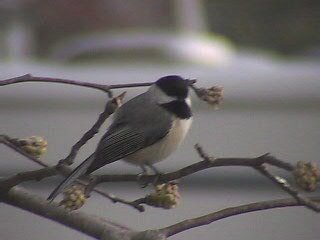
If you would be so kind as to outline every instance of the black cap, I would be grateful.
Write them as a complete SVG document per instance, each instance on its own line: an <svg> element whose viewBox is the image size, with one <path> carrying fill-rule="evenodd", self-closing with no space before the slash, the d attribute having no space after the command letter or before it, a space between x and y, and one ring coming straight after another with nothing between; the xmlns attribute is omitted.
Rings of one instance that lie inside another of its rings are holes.
<svg viewBox="0 0 320 240"><path fill-rule="evenodd" d="M156 81L156 85L164 92L169 96L178 98L179 99L184 99L188 97L189 84L188 80L183 79L181 76L175 75L167 75L169 76L165 76Z"/></svg>

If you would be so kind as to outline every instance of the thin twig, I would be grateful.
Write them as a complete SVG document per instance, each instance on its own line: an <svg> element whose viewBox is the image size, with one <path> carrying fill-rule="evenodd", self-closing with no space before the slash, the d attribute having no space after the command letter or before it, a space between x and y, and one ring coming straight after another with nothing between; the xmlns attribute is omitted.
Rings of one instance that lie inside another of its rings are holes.
<svg viewBox="0 0 320 240"><path fill-rule="evenodd" d="M289 184L286 180L280 177L274 175L268 171L264 164L268 164L282 168L288 171L293 171L295 167L290 164L275 158L269 154L265 154L253 160L250 166L257 170L260 173L265 176L269 179L274 182L293 197L300 203L313 210L320 213L320 205L310 200L302 195L296 190L292 187ZM211 159L198 144L195 147L198 152L199 156L210 163ZM214 160L215 164L217 160Z"/></svg>
<svg viewBox="0 0 320 240"><path fill-rule="evenodd" d="M227 164L223 166L227 166L230 162L235 162L233 163L241 165L243 164L250 167L259 166L265 163L281 168L287 171L293 171L295 168L292 164L276 158L268 153L262 155L256 158L225 158L215 159L207 154L199 144L196 144L195 147L200 157L206 161L210 163L211 162L215 162L210 164L217 166L221 166L222 163Z"/></svg>
<svg viewBox="0 0 320 240"><path fill-rule="evenodd" d="M304 205L315 211L320 211L319 204L315 201L320 201L320 197L309 199L301 195L294 189L283 179L270 173L265 166L267 164L281 168L288 171L294 171L294 166L267 154L261 156L256 158L225 158L215 159L206 154L198 144L196 148L203 161L191 165L174 172L157 176L151 175L143 176L141 180L152 181L156 176L159 183L173 180L184 177L207 168L225 166L241 166L252 167L277 184L284 190L294 197L294 199L284 199L280 200L259 202L226 209L197 218L186 220L168 227L154 231L161 233L168 237L191 228L211 223L220 219L249 212L281 207L296 206ZM55 166L51 166L33 157L14 144L7 136L1 135L0 142L4 144L45 168L38 170L21 173L11 177L1 180L0 185L0 190L6 189L0 196L1 200L9 204L19 207L62 223L92 236L101 238L101 234L105 234L105 225L94 225L94 218L88 228L83 231L83 226L88 226L82 223L83 216L75 214L71 214L67 215L53 204L49 204L40 198L36 198L28 193L12 187L24 181L37 180L57 174L57 170ZM154 83L143 83L123 84L107 85L56 78L34 77L29 74L1 81L0 86L26 82L43 82L67 84L97 89L111 94L111 89L132 87L149 86ZM92 128L87 132L83 136L72 148L70 154L59 163L71 164L80 148L91 138L97 133L99 128L106 118L111 114L106 107L105 111L100 115L98 120ZM113 201L118 202L132 206L140 211L145 210L141 204L145 203L145 198L141 198L131 202L122 199L106 193L96 188L95 191ZM105 175L98 176L94 184L106 181L137 181L136 175ZM111 224L112 229L108 231L120 230L129 232L129 228L121 227L116 224ZM70 168L66 166L61 167L70 172ZM190 80L190 84L194 84L195 80ZM90 186L94 189L95 185Z"/></svg>
<svg viewBox="0 0 320 240"><path fill-rule="evenodd" d="M44 167L46 167L46 164L42 162L43 161L31 155L25 151L20 147L15 144L14 143L10 137L6 135L0 135L0 143L1 143L7 146L20 154L24 156L30 160Z"/></svg>
<svg viewBox="0 0 320 240"><path fill-rule="evenodd" d="M144 175L140 177L140 181L147 182L153 182L156 178L158 183L162 183L171 181L179 179L209 168L219 167L226 166L239 166L254 167L259 166L263 163L267 163L284 169L290 171L291 171L295 168L290 164L278 159L268 154L266 154L256 158L217 158L212 161L212 158L208 156L209 159L205 159L202 161L195 163L183 168L176 171L159 175ZM115 174L113 175L107 174L109 175L100 175L94 176L95 180L91 188L100 183L105 182L137 182L137 174L129 174L119 175ZM36 179L38 174L43 175L40 170L40 173L35 172L34 178Z"/></svg>
<svg viewBox="0 0 320 240"><path fill-rule="evenodd" d="M64 165L70 165L73 161L77 153L82 146L91 138L97 133L100 127L104 122L122 103L125 93L125 92L114 98L107 103L103 112L100 114L98 119L91 129L86 132L77 143L73 146L69 155L64 159L60 160L58 166L50 166L40 160L35 158L21 149L20 147L15 145L8 136L2 135L0 140L9 147L18 152L29 159L39 164L45 168L38 170L19 173L11 177L0 180L0 192L4 192L17 185L24 181L37 180L47 177L55 175L60 171L64 170L64 174L68 174L72 171ZM101 190L95 189L94 191L107 198L114 202L120 202L132 206L138 210L143 211L143 207L125 200L112 196L105 192ZM79 180L77 181L85 184L83 181ZM91 191L94 187L93 185Z"/></svg>
<svg viewBox="0 0 320 240"><path fill-rule="evenodd" d="M282 168L288 171L293 171L294 167L292 164L283 161L278 159L271 155L267 154L254 158L214 158L207 155L199 145L196 146L197 151L201 150L201 156L204 160L190 165L176 171L159 175L144 175L140 177L140 180L144 182L153 182L157 178L157 183L162 183L171 181L176 180L206 169L210 168L228 166L241 166L254 167L266 163L277 167ZM129 181L127 182L137 181L137 175L100 175L96 181L97 184L103 182L122 182Z"/></svg>
<svg viewBox="0 0 320 240"><path fill-rule="evenodd" d="M277 159L269 154L265 154L256 158L220 158L214 159L207 154L205 152L198 144L195 147L203 161L190 165L177 171L158 176L152 175L146 175L141 177L141 181L151 182L157 179L157 183L167 182L178 179L202 170L215 167L226 166L244 166L251 167L258 170L262 174L278 184L283 189L295 198L301 203L304 203L306 206L315 211L320 211L320 208L318 204L308 201L305 197L300 194L289 185L285 184L266 170L263 166L263 164L268 164L282 168L288 171L293 171L294 166L281 160ZM41 178L46 177L44 173L45 170L41 171L39 170L29 174L20 174L9 179L2 180L0 183L3 189L8 189L21 182L32 179L32 175L35 180ZM128 175L102 175L94 177L95 181L89 183L88 192L95 188L96 185L102 182L137 181L137 176L130 174ZM140 211L142 210L140 204L137 206L128 201L119 198L117 199L108 194L101 194L113 201L120 202L132 206ZM47 176L51 176L55 173L49 168Z"/></svg>
<svg viewBox="0 0 320 240"><path fill-rule="evenodd" d="M76 142L73 146L70 153L69 154L66 158L59 161L59 164L64 164L71 165L74 161L74 159L76 156L81 147L86 144L86 142L92 138L97 133L98 133L99 129L101 126L110 115L114 113L114 112L121 104L126 92L123 92L123 93L116 97L106 103L104 111L100 113L99 117L93 126L81 137L79 141Z"/></svg>
<svg viewBox="0 0 320 240"><path fill-rule="evenodd" d="M110 89L108 85L92 83L88 82L84 82L73 80L57 78L43 77L35 77L30 74L20 76L0 81L0 86L10 85L12 84L30 82L37 82L56 83L65 84L78 86L96 89L108 93L110 93Z"/></svg>
<svg viewBox="0 0 320 240"><path fill-rule="evenodd" d="M150 182L154 181L156 177L159 183L167 182L181 178L209 168L227 166L242 166L255 167L265 163L284 169L288 171L294 171L294 165L278 159L273 156L266 154L256 158L218 158L214 159L206 154L202 148L197 144L196 149L200 155L204 160L190 165L179 170L169 173L158 175L143 175L140 179L141 181ZM128 174L126 175L101 175L97 176L96 183L97 184L104 182L137 182L137 176L133 174ZM16 151L20 153L29 159L35 162L45 167L49 166L42 161L33 157L15 145L9 144L8 146L13 148ZM9 137L3 138L4 135L1 135L1 139L5 139ZM34 176L37 178L37 175Z"/></svg>
<svg viewBox="0 0 320 240"><path fill-rule="evenodd" d="M105 92L109 94L111 89L127 88L138 87L143 87L152 85L154 82L139 83L119 84L110 85L93 83L89 82L83 82L75 80L64 79L60 78L42 77L35 77L30 74L26 74L21 76L3 80L0 80L0 86L4 86L18 83L31 82L37 82L56 83L72 85L90 88L99 90ZM190 79L189 82L191 86L193 84L197 81L194 79Z"/></svg>
<svg viewBox="0 0 320 240"><path fill-rule="evenodd" d="M265 163L282 168L288 171L293 171L294 167L292 164L285 162L281 160L277 159L269 154L265 154L256 158L219 158L215 159L211 157L197 144L195 147L199 154L204 160L181 169L174 172L158 175L145 175L141 176L139 180L145 182L152 182L156 181L157 184L172 181L195 173L202 170L215 167L228 166L243 166L257 168L255 167L260 166ZM90 188L93 189L97 185L103 182L134 182L138 181L136 175L130 174L125 175L99 175L94 177L94 181L90 183Z"/></svg>
<svg viewBox="0 0 320 240"><path fill-rule="evenodd" d="M147 82L145 83L137 83L121 84L117 84L109 85L109 89L113 89L126 88L141 87L144 87L149 86L155 83L156 82ZM190 87L191 86L197 82L197 80L195 79L187 79L189 83Z"/></svg>
<svg viewBox="0 0 320 240"><path fill-rule="evenodd" d="M180 169L176 171L159 175L145 175L141 176L139 180L143 182L152 182L156 179L158 183L163 183L179 179L190 175L203 170L211 168L227 166L237 166L254 167L259 166L264 163L267 163L274 166L281 168L288 171L293 171L294 167L292 164L283 161L275 158L275 157L268 154L261 155L263 156L252 158L218 158L214 159L211 157L206 158L202 161L192 164L186 167ZM136 175L129 174L127 175L101 175L97 176L96 183L97 184L104 182L134 182L138 180Z"/></svg>
<svg viewBox="0 0 320 240"><path fill-rule="evenodd" d="M146 203L145 202L145 196L144 198L140 198L136 200L132 201L129 201L118 197L112 194L109 194L105 192L101 191L97 189L95 189L96 192L112 201L114 203L121 203L125 205L131 206L132 207L140 212L144 212L145 210L144 206L140 204Z"/></svg>
<svg viewBox="0 0 320 240"><path fill-rule="evenodd" d="M169 237L184 231L197 227L213 223L214 222L229 217L247 213L252 212L270 209L288 207L299 206L303 206L304 204L292 198L288 198L286 199L274 200L258 202L249 204L242 205L235 207L231 207L199 217L182 221L173 225L157 230L162 233L167 237ZM320 201L320 196L317 197L311 198L308 200L318 202Z"/></svg>
<svg viewBox="0 0 320 240"><path fill-rule="evenodd" d="M19 153L24 156L28 159L44 167L45 168L19 173L14 175L6 178L0 178L0 195L5 193L15 186L23 182L30 181L36 181L59 174L66 176L72 172L72 168L65 165L60 165L59 167L47 164L43 161L36 159L31 155L27 153L14 144L8 144L8 146ZM105 192L97 187L93 186L94 187L93 191L104 197L105 197L113 202L119 202L129 206L133 207L139 211L144 211L143 206L140 206L136 203L124 200L125 199L118 198ZM88 183L80 179L75 181L81 184L87 185ZM11 139L5 135L1 135L1 137L4 136L9 139Z"/></svg>
<svg viewBox="0 0 320 240"><path fill-rule="evenodd" d="M290 185L284 178L277 176L274 175L268 171L266 167L262 165L254 168L260 173L265 176L269 179L275 183L297 200L297 202L302 203L300 204L304 205L312 210L317 211L315 212L320 212L320 204L313 201L299 193L297 190L290 186Z"/></svg>

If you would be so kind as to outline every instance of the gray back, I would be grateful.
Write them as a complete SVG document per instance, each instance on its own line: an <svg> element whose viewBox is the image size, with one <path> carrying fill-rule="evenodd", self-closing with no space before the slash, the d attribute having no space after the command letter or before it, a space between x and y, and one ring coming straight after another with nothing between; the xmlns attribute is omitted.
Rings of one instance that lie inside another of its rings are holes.
<svg viewBox="0 0 320 240"><path fill-rule="evenodd" d="M88 168L86 173L90 173L103 166L123 158L147 146L149 146L165 136L169 131L173 120L171 115L164 109L160 106L150 97L151 90L132 99L120 107L117 111L113 122L104 136L102 137L94 154L94 159Z"/></svg>
<svg viewBox="0 0 320 240"><path fill-rule="evenodd" d="M143 132L140 133L144 135L146 145L150 145L166 135L171 127L172 121L172 115L163 108L156 103L155 99L150 96L153 92L148 91L140 95L139 95L125 103L122 107L120 107L116 113L114 121L110 127L108 131L113 132L120 128L124 125L128 125L133 128L139 130L143 129Z"/></svg>

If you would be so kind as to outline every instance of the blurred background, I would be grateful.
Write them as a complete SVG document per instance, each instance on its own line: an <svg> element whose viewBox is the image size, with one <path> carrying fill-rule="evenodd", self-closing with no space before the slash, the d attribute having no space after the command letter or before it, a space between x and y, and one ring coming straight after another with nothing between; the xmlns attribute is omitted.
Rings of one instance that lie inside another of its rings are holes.
<svg viewBox="0 0 320 240"><path fill-rule="evenodd" d="M300 160L319 162L320 128L320 2L315 0L241 0L170 0L149 1L145 0L91 0L0 0L0 80L30 73L36 76L64 78L106 84L155 81L163 75L178 74L187 78L198 78L198 86L221 85L225 90L225 100L219 110L215 111L194 97L194 121L191 132L182 147L166 161L159 163L158 168L165 172L177 169L200 160L193 148L194 143L200 143L208 153L218 157L253 157L270 152L281 159L294 163ZM0 87L0 133L15 137L38 135L45 137L49 143L48 153L43 159L52 165L67 155L71 147L94 122L102 110L107 97L102 93L80 87L41 83L27 83ZM111 203L94 194L84 207L84 211L114 220L138 230L162 227L228 207L263 200L275 199L288 196L270 182L250 169L242 168L215 168L180 180L182 203L174 210L149 209L144 213L139 213L129 207ZM174 236L170 239L280 239L297 240L304 239L315 240L320 238L319 215L301 207L258 212L230 218ZM14 208L0 204L0 239L91 239L86 236L47 220ZM39 167L1 145L0 175L5 176ZM105 190L127 199L134 199L151 191L151 187L144 190L133 184L103 184ZM25 183L25 187L45 197L62 178L56 177L36 183ZM119 162L102 169L98 173L139 173L139 169ZM99 134L82 149L76 160L77 165L91 153L109 123L107 121ZM146 88L128 89L127 100L141 92ZM293 181L289 175L275 169L276 173Z"/></svg>

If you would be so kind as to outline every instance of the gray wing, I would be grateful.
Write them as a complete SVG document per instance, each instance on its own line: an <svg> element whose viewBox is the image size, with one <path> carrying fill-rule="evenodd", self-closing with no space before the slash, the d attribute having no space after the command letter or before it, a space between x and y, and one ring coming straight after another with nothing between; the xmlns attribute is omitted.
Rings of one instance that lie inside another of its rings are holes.
<svg viewBox="0 0 320 240"><path fill-rule="evenodd" d="M100 141L95 152L95 159L89 167L86 173L90 173L103 166L123 158L147 146L151 145L166 135L171 127L172 121L171 115L160 106L148 98L147 92L132 99L119 108L116 113L114 121Z"/></svg>

